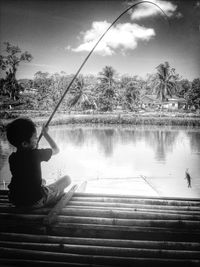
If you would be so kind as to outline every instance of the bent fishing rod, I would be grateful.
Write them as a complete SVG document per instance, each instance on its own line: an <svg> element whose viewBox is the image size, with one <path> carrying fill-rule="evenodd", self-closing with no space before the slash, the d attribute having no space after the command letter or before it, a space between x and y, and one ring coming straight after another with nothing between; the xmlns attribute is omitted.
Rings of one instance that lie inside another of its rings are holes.
<svg viewBox="0 0 200 267"><path fill-rule="evenodd" d="M119 15L112 23L107 29L100 37L92 49L86 57L85 59L79 68L69 84L66 89L56 106L49 118L44 127L46 127L48 126L57 110L65 96L69 90L71 86L77 77L83 67L93 52L94 50L102 39L115 23L126 13L130 10L137 6L137 5L146 3L151 4L157 7L162 13L169 23L169 22L168 18L166 14L162 9L161 7L160 7L156 4L150 1L141 1L132 5ZM38 145L41 138L43 134L43 131L41 131L41 132L38 139L37 144Z"/></svg>

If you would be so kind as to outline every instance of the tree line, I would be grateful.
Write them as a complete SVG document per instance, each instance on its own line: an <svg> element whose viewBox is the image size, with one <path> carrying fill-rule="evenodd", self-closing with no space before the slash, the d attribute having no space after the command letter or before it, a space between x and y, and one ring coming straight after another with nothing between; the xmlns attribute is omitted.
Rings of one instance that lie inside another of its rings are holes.
<svg viewBox="0 0 200 267"><path fill-rule="evenodd" d="M112 66L106 66L96 75L79 75L76 79L71 87L69 92L62 103L60 109L65 110L81 110L96 109L100 111L113 111L119 107L124 110L134 111L141 107L141 96L148 95L155 95L161 103L167 101L168 97L176 96L185 99L188 107L200 108L200 77L191 81L182 78L168 62L165 62L156 67L156 73L147 75L147 78L144 79L136 75L119 75ZM0 69L4 75L0 80L0 96L6 96L12 100L21 100L24 104L24 108L42 110L52 110L55 106L66 89L73 77L73 75L66 74L65 72L50 74L46 72L39 71L35 74L33 79L25 79L17 80L16 73L21 62L30 62L33 58L31 54L27 52L22 52L20 48L5 41L5 51L4 55L0 55Z"/></svg>

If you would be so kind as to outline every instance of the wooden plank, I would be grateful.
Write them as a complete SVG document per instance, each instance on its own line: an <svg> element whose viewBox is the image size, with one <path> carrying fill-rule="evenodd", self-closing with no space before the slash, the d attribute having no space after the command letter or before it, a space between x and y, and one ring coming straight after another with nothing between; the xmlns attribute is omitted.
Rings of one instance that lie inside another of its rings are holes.
<svg viewBox="0 0 200 267"><path fill-rule="evenodd" d="M52 209L44 219L43 222L44 225L48 225L48 226L56 222L57 218L57 216L60 212L63 207L69 202L78 186L79 185L73 185L70 190L66 193L64 195L60 200Z"/></svg>

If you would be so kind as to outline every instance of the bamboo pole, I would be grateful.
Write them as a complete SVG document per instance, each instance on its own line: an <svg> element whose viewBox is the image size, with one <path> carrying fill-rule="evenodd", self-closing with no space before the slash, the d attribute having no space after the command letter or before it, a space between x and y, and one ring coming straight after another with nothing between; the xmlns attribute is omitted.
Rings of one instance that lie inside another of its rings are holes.
<svg viewBox="0 0 200 267"><path fill-rule="evenodd" d="M12 206L8 205L2 205L4 206L0 206L0 213L4 213L17 214L34 214L32 215L36 214L47 215L49 213L50 209L51 208L45 208L30 210L18 209Z"/></svg>
<svg viewBox="0 0 200 267"><path fill-rule="evenodd" d="M180 207L174 206L175 207L164 205L154 205L136 204L129 203L113 202L103 202L83 201L74 200L73 197L68 204L68 206L84 206L105 207L109 207L116 208L114 207L121 208L128 208L132 209L139 208L149 210L154 209L166 211L169 210L177 212L179 211L183 212L182 211L188 212L189 211L195 211L200 212L200 207L196 207L194 206L190 207L186 206L178 206Z"/></svg>
<svg viewBox="0 0 200 267"><path fill-rule="evenodd" d="M172 197L166 197L150 196L141 196L135 195L137 196L132 195L128 195L128 198L127 195L119 194L114 194L96 193L76 193L75 192L74 197L85 197L83 198L90 197L96 197L115 198L119 199L123 198L137 199L151 200L170 201L175 202L173 201L186 202L197 202L198 206L200 203L200 198L190 198Z"/></svg>
<svg viewBox="0 0 200 267"><path fill-rule="evenodd" d="M147 208L148 209L142 208L131 208L119 207L115 207L97 206L85 206L71 205L69 202L68 207L70 208L77 209L81 209L81 208L85 209L98 210L114 210L134 212L134 211L143 212L163 213L172 214L192 215L196 215L200 216L200 211L190 210L173 210L155 209L152 207L151 209Z"/></svg>
<svg viewBox="0 0 200 267"><path fill-rule="evenodd" d="M73 200L76 201L87 201L92 202L90 201L99 202L99 201L106 202L115 202L141 204L159 205L163 205L182 206L195 206L200 207L200 201L196 200L179 200L165 199L167 200L162 199L142 198L138 197L124 196L118 196L110 195L106 196L104 195L100 196L97 194L89 195L85 193L85 195L81 195L84 193L75 193L74 196Z"/></svg>
<svg viewBox="0 0 200 267"><path fill-rule="evenodd" d="M46 243L64 244L81 245L99 246L118 247L134 248L167 249L185 251L185 250L194 251L200 251L200 242L176 242L178 241L172 242L166 241L160 240L162 241L140 240L133 240L115 239L91 238L85 237L87 238L73 237L61 236L39 235L35 235L19 233L14 233L0 232L0 240L4 241L23 242Z"/></svg>
<svg viewBox="0 0 200 267"><path fill-rule="evenodd" d="M6 189L1 189L0 191L0 195L8 195L8 190Z"/></svg>
<svg viewBox="0 0 200 267"><path fill-rule="evenodd" d="M114 266L135 266L133 265L140 266L142 263L142 266L169 266L173 264L177 266L199 266L200 261L193 259L168 259L160 258L128 257L106 256L93 255L89 255L62 253L42 251L38 251L22 249L10 248L4 248L0 247L0 256L6 258L26 259L39 260L55 261L73 263L79 263L96 264L98 261L98 264L102 265L106 264Z"/></svg>
<svg viewBox="0 0 200 267"><path fill-rule="evenodd" d="M10 222L6 221L8 222L2 223L0 225L0 232L10 232L28 234L46 234L46 227L45 227L40 224L41 225L36 225L29 223Z"/></svg>
<svg viewBox="0 0 200 267"><path fill-rule="evenodd" d="M76 209L68 207L69 208L63 208L60 214L61 215L89 217L98 217L111 218L132 219L156 219L154 220L162 219L171 220L169 219L178 220L193 220L197 221L200 220L200 216L196 215L184 215L168 214L149 212L140 212L136 211L132 212L127 211L115 210L109 209L111 210L98 210L86 209L80 208L82 209Z"/></svg>
<svg viewBox="0 0 200 267"><path fill-rule="evenodd" d="M132 257L134 254L134 257L155 258L161 258L168 259L166 258L179 259L200 259L200 255L199 251L191 251L183 250L185 251L174 250L158 249L130 248L110 247L102 246L76 245L64 244L46 243L20 242L0 241L0 247L17 249L21 249L41 251L56 252L73 254L92 255L112 256L123 257Z"/></svg>
<svg viewBox="0 0 200 267"><path fill-rule="evenodd" d="M54 235L78 237L100 238L122 239L137 240L157 240L189 242L199 242L200 238L200 232L191 230L171 229L152 227L140 227L120 226L100 225L90 224L90 225L75 223L58 223L50 228L47 233L49 235Z"/></svg>
<svg viewBox="0 0 200 267"><path fill-rule="evenodd" d="M64 216L58 216L58 222L65 223L72 223L91 224L110 225L129 226L150 227L172 228L183 229L187 229L187 230L191 229L196 230L200 229L200 221L192 221L168 220L154 220L128 219L104 218L94 217Z"/></svg>
<svg viewBox="0 0 200 267"><path fill-rule="evenodd" d="M12 258L14 259L2 258L4 259L0 259L0 266L21 266L19 267L23 266L27 267L28 266L53 266L55 267L60 266L77 267L91 267L91 265L86 264L74 263L60 262L56 261L40 260L36 260L28 259L30 260L24 259L20 259ZM92 263L92 267L111 267L110 265L101 265L93 264Z"/></svg>
<svg viewBox="0 0 200 267"><path fill-rule="evenodd" d="M18 214L6 213L0 213L0 218L1 220L5 219L10 220L15 220L20 219L18 220L23 220L25 219L33 222L41 220L40 221L45 217L45 215L31 214L20 214L16 213Z"/></svg>

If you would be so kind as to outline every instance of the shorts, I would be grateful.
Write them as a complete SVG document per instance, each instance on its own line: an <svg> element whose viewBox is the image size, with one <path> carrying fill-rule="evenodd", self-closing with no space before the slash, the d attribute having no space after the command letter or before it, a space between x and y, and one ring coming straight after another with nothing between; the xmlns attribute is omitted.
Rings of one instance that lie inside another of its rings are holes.
<svg viewBox="0 0 200 267"><path fill-rule="evenodd" d="M49 206L54 205L59 201L64 194L64 190L71 182L70 178L68 176L64 176L56 181L56 182L51 184L47 186L43 186L43 197L30 207L33 208L40 208Z"/></svg>

